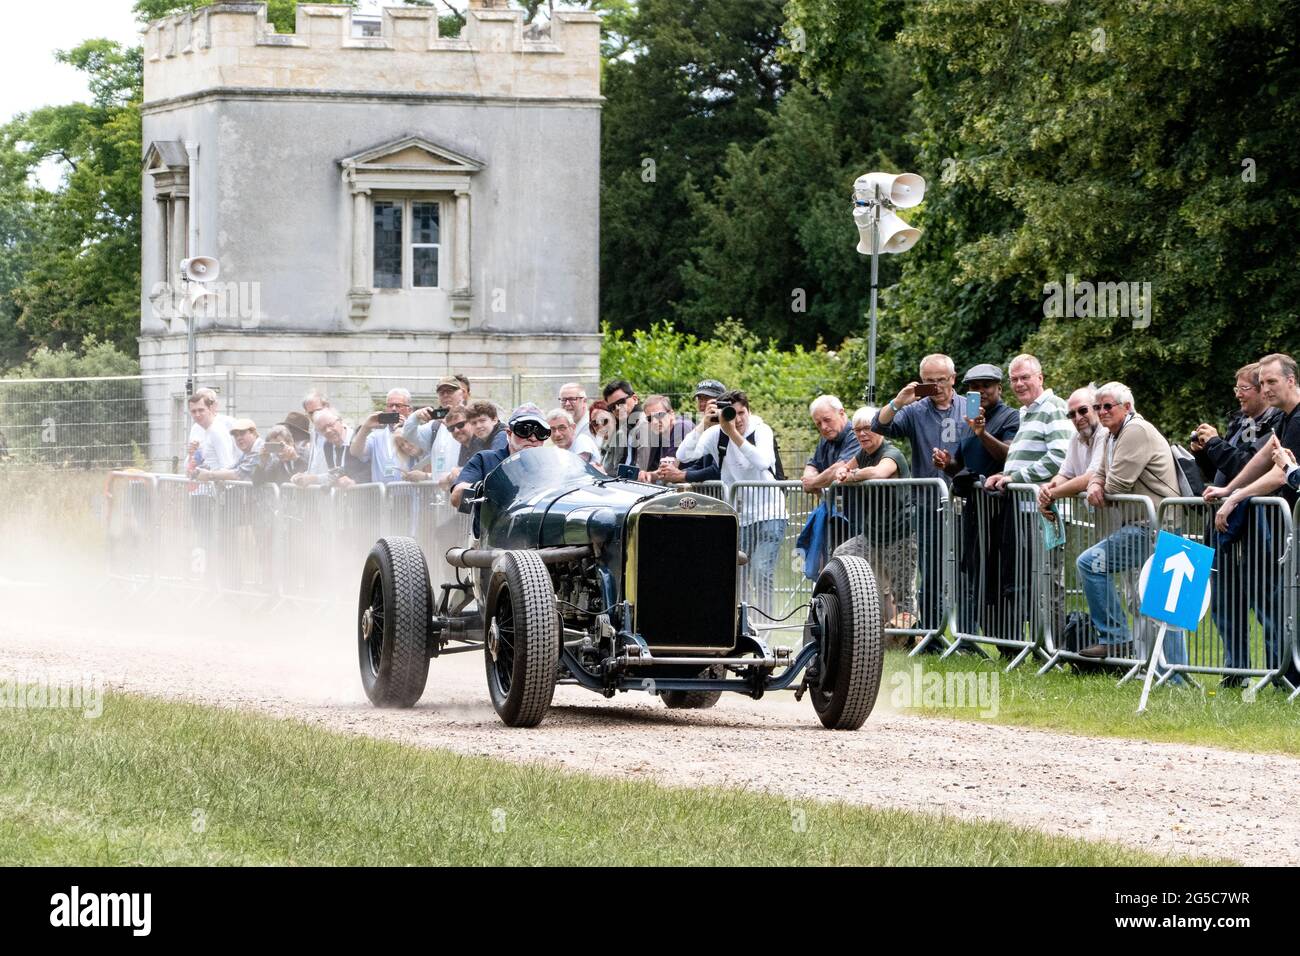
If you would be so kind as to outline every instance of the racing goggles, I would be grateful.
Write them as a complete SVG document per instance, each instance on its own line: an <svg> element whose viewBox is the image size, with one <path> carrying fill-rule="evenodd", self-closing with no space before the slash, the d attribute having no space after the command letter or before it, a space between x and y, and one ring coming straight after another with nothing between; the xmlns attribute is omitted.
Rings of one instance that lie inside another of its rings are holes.
<svg viewBox="0 0 1300 956"><path fill-rule="evenodd" d="M551 433L549 428L537 422L525 420L512 425L511 430L516 437L527 440L532 439L543 441L549 438Z"/></svg>

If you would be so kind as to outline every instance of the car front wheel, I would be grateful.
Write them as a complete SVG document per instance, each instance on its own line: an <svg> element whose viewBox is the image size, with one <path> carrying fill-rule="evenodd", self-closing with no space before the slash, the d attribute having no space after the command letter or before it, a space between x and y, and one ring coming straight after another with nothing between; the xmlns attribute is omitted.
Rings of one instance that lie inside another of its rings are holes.
<svg viewBox="0 0 1300 956"><path fill-rule="evenodd" d="M423 553L416 541L406 537L386 537L379 540L368 555L363 570L358 609L358 654L363 687L370 701L378 707L401 708L413 706L422 695L426 684L429 664L428 635L430 616L430 583Z"/></svg>
<svg viewBox="0 0 1300 956"><path fill-rule="evenodd" d="M816 583L809 619L810 636L818 642L818 653L809 676L809 690L814 708L824 726L830 729L859 729L869 715L877 698L883 665L883 635L877 587L869 563L858 557L836 557L827 563Z"/></svg>
<svg viewBox="0 0 1300 956"><path fill-rule="evenodd" d="M510 551L503 556L491 573L485 659L488 686L494 708L504 723L513 727L531 727L540 723L550 706L556 681L560 640L559 625L551 579L545 565L535 553L527 551Z"/></svg>

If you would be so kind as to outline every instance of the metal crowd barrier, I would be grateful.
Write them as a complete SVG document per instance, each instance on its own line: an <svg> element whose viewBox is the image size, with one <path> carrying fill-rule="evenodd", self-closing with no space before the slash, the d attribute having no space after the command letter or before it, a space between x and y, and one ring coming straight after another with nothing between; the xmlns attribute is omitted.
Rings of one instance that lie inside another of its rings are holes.
<svg viewBox="0 0 1300 956"><path fill-rule="evenodd" d="M1259 496L1238 507L1244 508L1236 534L1216 531L1214 523L1219 504L1209 504L1198 498L1172 498L1163 500L1158 511L1159 528L1194 540L1216 549L1209 610L1194 633L1188 635L1188 662L1170 666L1173 672L1210 674L1230 678L1257 678L1252 691L1277 678L1293 692L1296 688L1284 676L1295 655L1295 520L1284 499Z"/></svg>
<svg viewBox="0 0 1300 956"><path fill-rule="evenodd" d="M1293 539L1291 551L1290 568L1285 572L1286 579L1290 584L1291 601L1290 606L1292 611L1289 621L1292 631L1292 660L1293 674L1300 673L1300 633L1296 633L1297 623L1297 616L1300 616L1300 548ZM1300 528L1300 500L1298 500L1292 514L1292 529ZM1294 702L1300 695L1300 681L1288 698L1288 702Z"/></svg>
<svg viewBox="0 0 1300 956"><path fill-rule="evenodd" d="M1146 663L1154 633L1147 620L1139 615L1138 583L1141 566L1152 552L1156 531L1156 515L1150 499L1140 495L1112 495L1100 509L1088 503L1085 495L1057 500L1057 543L1049 549L1046 538L1046 522L1033 534L1032 551L1043 645L1048 661L1037 671L1040 675L1063 662L1071 662L1085 669L1120 666L1126 670L1121 682L1131 679ZM1111 633L1100 632L1086 598L1086 571L1099 576L1100 592L1114 597L1108 620L1102 620ZM1107 645L1109 652L1105 658L1086 657L1078 652L1097 644Z"/></svg>
<svg viewBox="0 0 1300 956"><path fill-rule="evenodd" d="M137 586L152 584L158 531L156 508L158 479L154 474L134 472L115 472L110 475L106 486L107 560L108 577Z"/></svg>
<svg viewBox="0 0 1300 956"><path fill-rule="evenodd" d="M822 496L804 492L801 482L737 482L729 490L729 501L741 515L741 547L751 558L741 573L741 592L747 602L781 622L775 625L757 618L759 629L801 630L806 616L795 613L810 601L815 580L825 562L837 552L865 557L871 562L880 591L885 635L903 646L917 637L917 651L941 636L949 621L951 605L950 558L951 525L947 487L941 479L882 480L830 486ZM823 503L827 509L825 537L819 550L811 556L796 547L810 517Z"/></svg>
<svg viewBox="0 0 1300 956"><path fill-rule="evenodd" d="M1040 593L1035 587L1036 561L1041 559L1036 540L1040 535L1036 485L1016 484L996 492L987 491L980 483L952 499L956 569L954 580L956 597L952 628L953 642L944 653L945 658L964 645L991 644L1010 659L1006 669L1012 670L1039 648L1042 629Z"/></svg>
<svg viewBox="0 0 1300 956"><path fill-rule="evenodd" d="M108 577L133 585L189 590L198 595L241 595L270 600L320 602L352 593L360 564L378 537L391 533L414 536L428 554L434 594L450 572L436 557L469 537L470 519L451 508L446 492L433 482L354 485L348 488L263 484L227 481L197 483L183 477L114 471L108 481Z"/></svg>
<svg viewBox="0 0 1300 956"><path fill-rule="evenodd" d="M1300 669L1296 619L1300 604L1299 504L1290 512L1281 498L1260 498L1248 503L1241 539L1225 543L1212 531L1214 509L1197 498L1166 499L1157 511L1144 495L1111 496L1097 509L1082 496L1057 501L1053 526L1037 511L1035 485L1015 485L999 496L978 489L953 497L942 479L932 478L831 485L821 496L804 492L800 482L702 483L692 489L727 500L741 515L741 547L751 558L741 571L741 595L759 611L753 622L762 630L802 630L815 577L833 554L858 554L870 560L880 588L885 635L902 645L916 639L913 655L937 641L949 655L963 646L995 645L1012 658L1008 670L1037 651L1047 659L1038 674L1068 662L1082 669L1120 667L1128 681L1148 662L1155 628L1138 613L1137 579L1160 527L1217 547L1210 613L1193 635L1170 630L1166 637L1161 681L1177 673L1257 678L1256 688L1275 678L1300 698L1300 682L1287 680L1288 665ZM412 535L428 555L435 597L451 572L436 556L469 539L471 517L451 509L446 491L433 482L356 485L348 489L225 482L198 483L176 476L118 471L108 479L108 576L130 585L187 589L198 595L237 594L277 600L320 601L352 594L358 565L377 537L388 534ZM811 557L796 547L810 515L822 505L828 509L825 535ZM1111 647L1105 659L1083 656L1080 651L1098 643ZM1092 587L1095 611L1086 600Z"/></svg>

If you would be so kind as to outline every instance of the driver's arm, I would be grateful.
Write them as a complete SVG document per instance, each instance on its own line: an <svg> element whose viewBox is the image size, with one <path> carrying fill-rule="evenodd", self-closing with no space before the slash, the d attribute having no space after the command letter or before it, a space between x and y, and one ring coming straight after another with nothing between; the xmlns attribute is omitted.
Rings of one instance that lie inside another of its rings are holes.
<svg viewBox="0 0 1300 956"><path fill-rule="evenodd" d="M454 486L451 493L450 500L453 507L460 508L461 502L466 491L472 487L471 483L465 482L460 482Z"/></svg>

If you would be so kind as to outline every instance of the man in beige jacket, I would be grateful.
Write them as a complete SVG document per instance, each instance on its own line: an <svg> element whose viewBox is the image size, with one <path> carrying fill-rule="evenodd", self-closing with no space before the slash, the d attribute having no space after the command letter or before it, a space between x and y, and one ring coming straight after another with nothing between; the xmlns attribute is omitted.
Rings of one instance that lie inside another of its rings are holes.
<svg viewBox="0 0 1300 956"><path fill-rule="evenodd" d="M1155 427L1136 413L1131 391L1121 383L1111 382L1097 388L1093 408L1107 433L1102 457L1088 485L1088 502L1098 509L1106 506L1106 495L1145 495L1157 509L1162 499L1179 495L1174 459L1168 443ZM1109 575L1140 568L1150 555L1155 531L1146 520L1131 520L1096 545L1084 551L1076 561L1098 642L1083 649L1080 654L1091 658L1132 657L1136 649L1116 648L1132 641L1125 607ZM1184 633L1170 628L1164 642L1164 661L1175 664L1187 663Z"/></svg>

